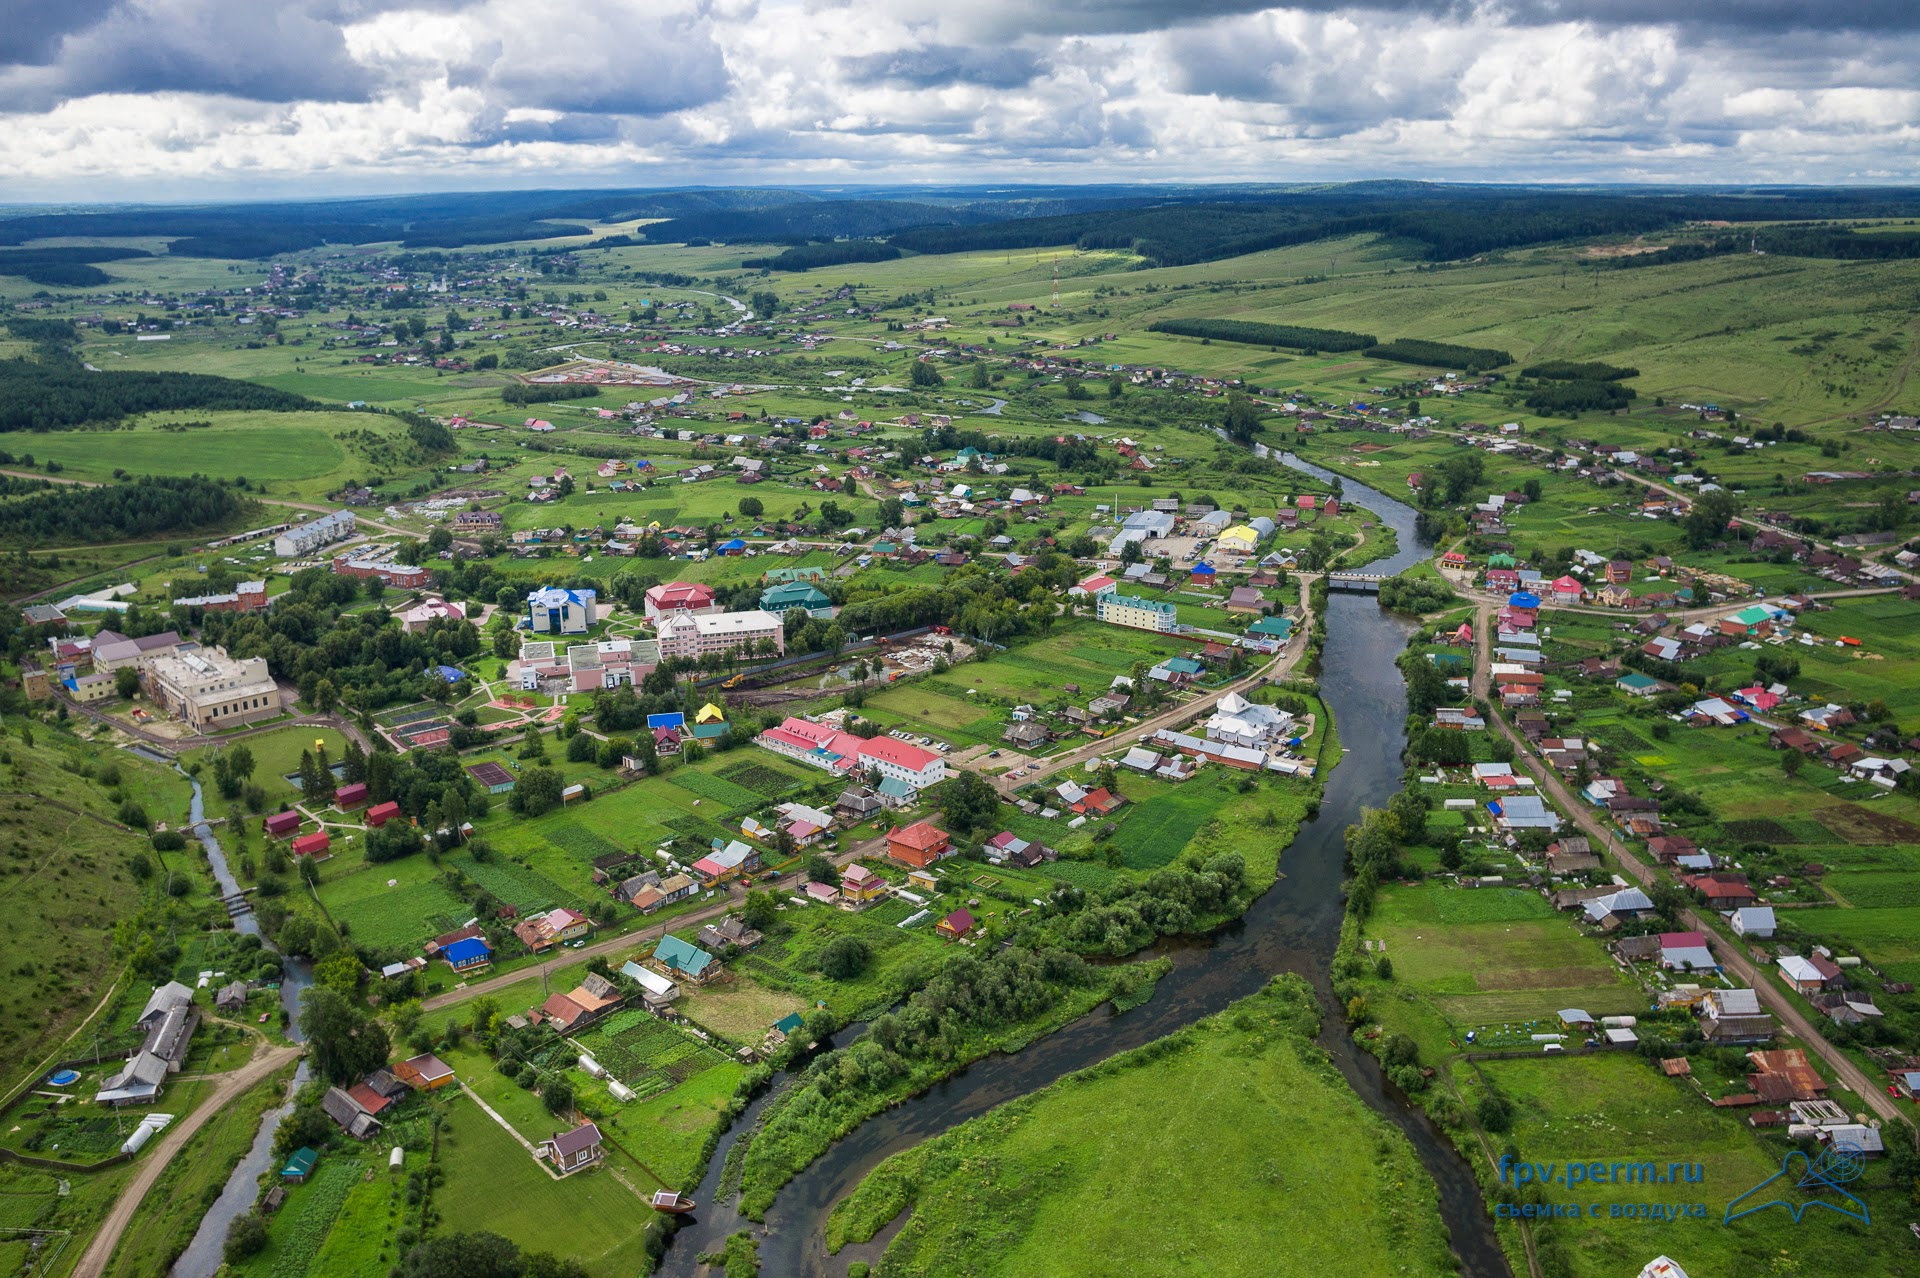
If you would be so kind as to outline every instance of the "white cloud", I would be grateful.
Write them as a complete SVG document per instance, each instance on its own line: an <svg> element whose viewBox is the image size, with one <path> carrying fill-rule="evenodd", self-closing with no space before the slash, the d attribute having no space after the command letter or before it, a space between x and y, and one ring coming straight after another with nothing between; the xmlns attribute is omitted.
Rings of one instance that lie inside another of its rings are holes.
<svg viewBox="0 0 1920 1278"><path fill-rule="evenodd" d="M1323 4L1264 10L1238 0L1072 0L1068 3L823 0L286 0L90 0L63 21L0 42L0 121L0 174L11 194L62 198L256 191L803 180L839 176L884 180L1328 179L1386 174L1447 179L1739 181L1920 179L1920 93L1909 86L1920 37L1896 23L1871 40L1828 27L1789 35L1699 24L1678 5L1661 21L1620 0L1569 22L1546 0Z"/></svg>

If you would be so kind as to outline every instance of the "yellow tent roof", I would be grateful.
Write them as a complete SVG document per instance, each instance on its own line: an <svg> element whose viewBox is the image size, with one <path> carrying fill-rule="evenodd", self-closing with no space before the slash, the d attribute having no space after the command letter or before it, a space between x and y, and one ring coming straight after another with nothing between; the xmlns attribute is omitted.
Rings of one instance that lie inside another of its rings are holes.
<svg viewBox="0 0 1920 1278"><path fill-rule="evenodd" d="M709 702L700 709L696 716L696 723L725 722L725 711L713 703Z"/></svg>

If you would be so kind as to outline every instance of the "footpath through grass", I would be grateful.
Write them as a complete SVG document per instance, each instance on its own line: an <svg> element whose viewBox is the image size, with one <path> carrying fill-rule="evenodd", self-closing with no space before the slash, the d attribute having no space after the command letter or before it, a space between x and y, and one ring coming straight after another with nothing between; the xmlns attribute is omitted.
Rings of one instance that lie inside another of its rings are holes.
<svg viewBox="0 0 1920 1278"><path fill-rule="evenodd" d="M1456 1271L1437 1210L1437 1193L1404 1139L1351 1092L1313 1038L1318 1012L1305 981L1288 975L1218 1015L1017 1100L883 1163L837 1208L829 1226L829 1246L868 1239L905 1209L912 1214L884 1255L890 1275L1110 1275L1116 1272L1213 1278L1288 1278L1295 1276L1451 1275Z"/></svg>

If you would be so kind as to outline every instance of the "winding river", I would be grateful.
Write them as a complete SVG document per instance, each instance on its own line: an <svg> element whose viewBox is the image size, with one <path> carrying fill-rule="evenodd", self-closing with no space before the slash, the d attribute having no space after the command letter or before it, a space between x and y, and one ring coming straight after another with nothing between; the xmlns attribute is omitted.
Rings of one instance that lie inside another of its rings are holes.
<svg viewBox="0 0 1920 1278"><path fill-rule="evenodd" d="M271 1167L273 1140L281 1121L292 1111L291 1099L267 1113L250 1149L235 1168L218 1199L203 1218L191 1242L172 1267L173 1278L211 1278L223 1262L222 1251L229 1224L252 1208L259 1191L259 1177ZM231 895L241 891L220 846L206 822L202 789L197 779L190 778L192 797L189 817L191 834L199 839L210 860L216 882L224 894ZM299 995L311 982L311 966L303 959L284 957L280 1001L288 1016L287 1038L301 1042ZM234 929L244 934L261 935L259 923L250 910L234 916ZM295 1088L309 1079L308 1066L303 1058L292 1081Z"/></svg>
<svg viewBox="0 0 1920 1278"><path fill-rule="evenodd" d="M858 1127L783 1189L762 1226L746 1220L718 1195L723 1161L740 1133L749 1129L770 1098L762 1096L723 1139L694 1197L703 1205L673 1240L662 1273L692 1276L698 1253L719 1250L728 1234L747 1228L759 1235L764 1272L795 1278L841 1273L853 1259L875 1259L891 1229L874 1242L829 1259L821 1239L830 1208L886 1157L1123 1050L1160 1038L1259 990L1276 973L1295 972L1312 982L1325 1011L1321 1042L1358 1096L1405 1134L1439 1189L1441 1213L1464 1272L1483 1278L1511 1276L1471 1169L1423 1112L1405 1105L1384 1080L1375 1059L1353 1046L1331 989L1330 967L1341 925L1344 833L1366 807L1380 807L1401 787L1405 691L1395 663L1412 629L1409 623L1380 610L1372 596L1334 592L1329 596L1321 688L1345 742L1366 742L1330 773L1318 818L1307 824L1281 858L1282 877L1237 922L1209 936L1163 942L1158 948L1174 965L1146 1005L1119 1016L1103 1008L1013 1054L991 1057ZM1397 532L1399 551L1367 570L1390 576L1431 554L1417 538L1413 508L1343 477L1344 492ZM1283 452L1277 460L1325 482L1334 474Z"/></svg>

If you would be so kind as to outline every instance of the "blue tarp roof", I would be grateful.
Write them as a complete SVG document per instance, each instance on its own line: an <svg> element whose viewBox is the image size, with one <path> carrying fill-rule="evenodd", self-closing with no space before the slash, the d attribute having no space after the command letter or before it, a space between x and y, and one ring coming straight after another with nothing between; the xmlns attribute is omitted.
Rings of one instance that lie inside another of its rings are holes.
<svg viewBox="0 0 1920 1278"><path fill-rule="evenodd" d="M1509 597L1509 605L1518 608L1537 609L1541 603L1537 595L1527 592L1516 592Z"/></svg>
<svg viewBox="0 0 1920 1278"><path fill-rule="evenodd" d="M491 951L484 938L473 937L462 939L445 948L441 955L451 963L456 964L490 956Z"/></svg>
<svg viewBox="0 0 1920 1278"><path fill-rule="evenodd" d="M647 716L646 725L649 729L670 728L676 729L684 727L685 721L685 715L681 712L671 712L669 713L651 714Z"/></svg>

